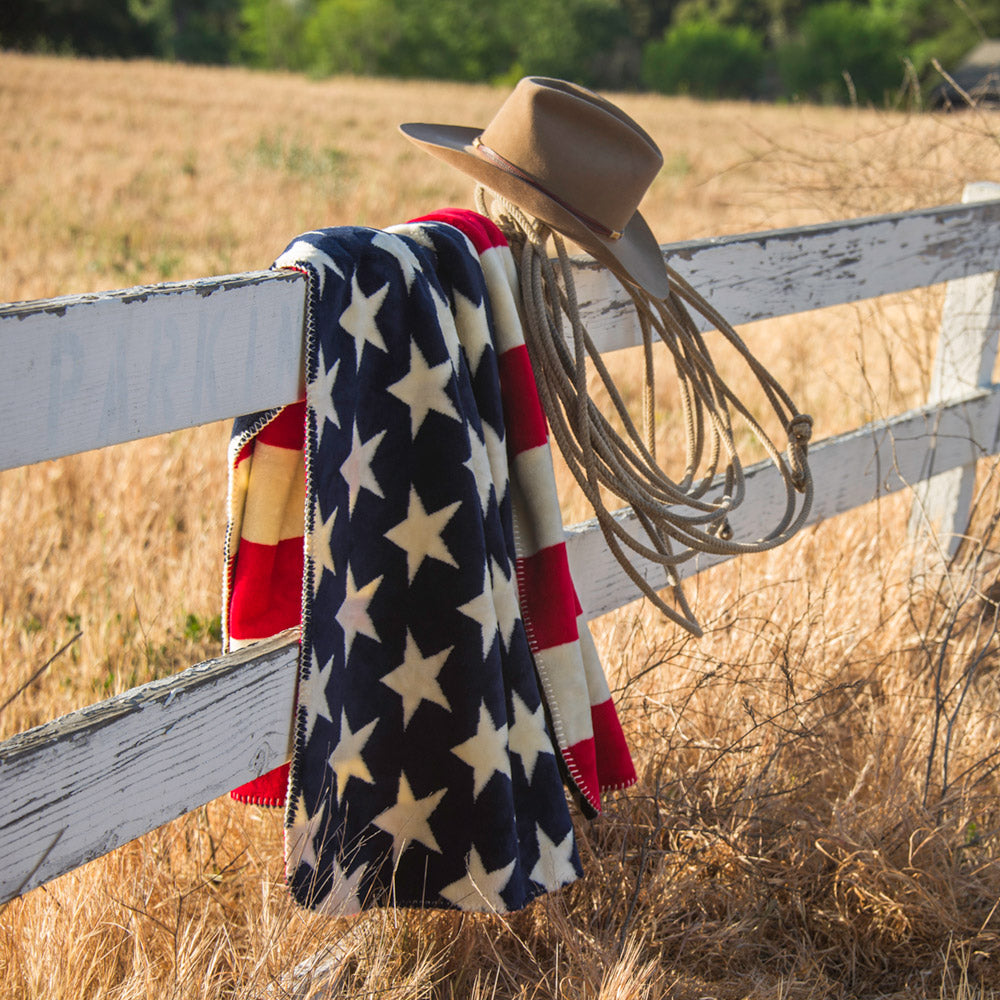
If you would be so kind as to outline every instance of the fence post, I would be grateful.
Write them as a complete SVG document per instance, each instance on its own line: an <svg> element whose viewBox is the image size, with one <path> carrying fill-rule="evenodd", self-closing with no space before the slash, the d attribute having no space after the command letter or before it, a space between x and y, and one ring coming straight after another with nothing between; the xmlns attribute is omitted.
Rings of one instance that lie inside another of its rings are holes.
<svg viewBox="0 0 1000 1000"><path fill-rule="evenodd" d="M1000 323L1000 273L993 272L952 280L947 284L939 338L927 403L938 404L957 399L991 383L994 364L997 354ZM929 536L935 550L946 559L954 555L965 536L973 498L977 457L983 451L971 440L969 464L930 477L915 486L909 524L910 538ZM1000 198L1000 184L992 182L974 182L966 185L963 195L964 203ZM934 448L928 452L929 471L933 472ZM1000 268L1000 250L998 246L997 261ZM983 442L988 447L994 442Z"/></svg>

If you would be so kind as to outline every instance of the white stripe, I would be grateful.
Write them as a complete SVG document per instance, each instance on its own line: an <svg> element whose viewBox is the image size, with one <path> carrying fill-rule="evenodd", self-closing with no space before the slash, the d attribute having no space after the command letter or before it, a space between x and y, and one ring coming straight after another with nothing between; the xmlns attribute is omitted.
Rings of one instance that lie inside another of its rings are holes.
<svg viewBox="0 0 1000 1000"><path fill-rule="evenodd" d="M519 523L519 557L529 557L541 550L564 542L564 530L559 506L550 448L545 444L522 452L515 456L511 464L511 492L514 516Z"/></svg>

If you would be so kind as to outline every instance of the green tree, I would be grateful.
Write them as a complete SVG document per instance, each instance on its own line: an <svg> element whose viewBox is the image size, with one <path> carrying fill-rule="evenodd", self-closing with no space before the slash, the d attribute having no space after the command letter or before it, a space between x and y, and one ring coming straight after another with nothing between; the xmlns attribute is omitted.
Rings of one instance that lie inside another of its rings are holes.
<svg viewBox="0 0 1000 1000"><path fill-rule="evenodd" d="M764 63L764 46L759 36L744 25L728 26L713 20L686 20L667 31L661 41L649 43L644 49L642 67L643 82L650 88L666 93L686 93L705 98L752 96L759 85Z"/></svg>
<svg viewBox="0 0 1000 1000"><path fill-rule="evenodd" d="M522 0L514 6L514 62L510 75L543 75L564 78L589 86L621 86L638 82L629 76L623 51L630 39L628 22L619 5L609 0Z"/></svg>
<svg viewBox="0 0 1000 1000"><path fill-rule="evenodd" d="M306 22L312 10L312 3L287 0L242 0L237 47L243 62L262 68L304 69L307 62L303 35Z"/></svg>
<svg viewBox="0 0 1000 1000"><path fill-rule="evenodd" d="M0 4L0 46L27 51L36 50L62 51L91 56L132 56L156 54L156 32L151 26L137 21L131 14L129 0L104 0L99 4L88 6L74 0L31 0L27 3L16 0L3 0Z"/></svg>
<svg viewBox="0 0 1000 1000"><path fill-rule="evenodd" d="M196 63L227 63L236 55L240 13L239 0L128 0L128 11L135 23L148 27L155 37L155 54L161 58Z"/></svg>
<svg viewBox="0 0 1000 1000"><path fill-rule="evenodd" d="M901 25L906 35L912 59L919 75L925 79L933 77L933 82L938 82L939 78L931 63L935 59L947 69L953 68L979 40L989 37L1000 37L1000 4L993 0L873 0L873 7L893 18Z"/></svg>
<svg viewBox="0 0 1000 1000"><path fill-rule="evenodd" d="M798 35L780 48L778 55L779 70L786 91L791 95L827 103L842 103L855 99L861 103L884 104L891 93L898 89L904 78L905 32L901 24L886 11L854 4L846 0L833 0L807 9L798 26Z"/></svg>
<svg viewBox="0 0 1000 1000"><path fill-rule="evenodd" d="M301 36L302 60L307 70L318 75L345 73L374 75L385 71L387 59L399 34L392 4L383 0L320 0L305 21Z"/></svg>

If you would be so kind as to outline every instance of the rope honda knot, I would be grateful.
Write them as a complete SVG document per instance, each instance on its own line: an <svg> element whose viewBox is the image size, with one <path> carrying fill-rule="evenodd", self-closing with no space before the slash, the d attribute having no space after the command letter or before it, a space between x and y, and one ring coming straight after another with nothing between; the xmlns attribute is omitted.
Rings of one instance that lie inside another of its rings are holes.
<svg viewBox="0 0 1000 1000"><path fill-rule="evenodd" d="M805 448L808 444L811 438L813 427L813 418L807 414L797 414L789 423L788 430L790 439L793 439L795 444L801 447Z"/></svg>
<svg viewBox="0 0 1000 1000"><path fill-rule="evenodd" d="M806 492L810 479L807 463L808 445L812 435L813 425L812 417L807 414L798 414L789 421L788 432L790 446L789 451L789 459L791 466L791 482L795 490L800 493Z"/></svg>

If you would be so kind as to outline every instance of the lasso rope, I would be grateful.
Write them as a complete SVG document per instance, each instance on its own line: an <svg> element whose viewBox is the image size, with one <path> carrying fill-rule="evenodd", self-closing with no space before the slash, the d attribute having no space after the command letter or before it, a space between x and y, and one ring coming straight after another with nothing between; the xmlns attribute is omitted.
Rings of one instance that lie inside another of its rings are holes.
<svg viewBox="0 0 1000 1000"><path fill-rule="evenodd" d="M677 273L666 267L673 291L661 300L627 282L622 283L633 299L642 332L644 353L643 435L638 431L602 359L581 320L568 256L560 235L496 194L488 207L484 187L475 191L478 211L493 218L508 239L518 267L526 342L542 403L561 454L595 514L609 548L635 585L661 612L696 635L702 634L681 588L676 566L700 552L727 556L765 551L780 545L803 526L812 504L813 483L806 459L812 418L798 412L785 390L756 359L730 324ZM734 441L731 411L738 412L780 473L785 489L785 508L774 527L760 539L744 541L733 539L728 518L745 499L745 475ZM653 343L655 333L673 355L686 437L684 477L675 482L660 468L655 456ZM687 306L701 314L744 359L780 421L788 440L787 460L746 407L718 374L705 340L692 321ZM624 429L624 438L612 425L588 393L586 361L590 357ZM670 607L637 567L639 558L662 566L678 606ZM602 489L630 505L646 539L628 530L621 515L606 508ZM550 237L558 254L558 273L547 251ZM572 350L564 331L564 319L570 326Z"/></svg>

